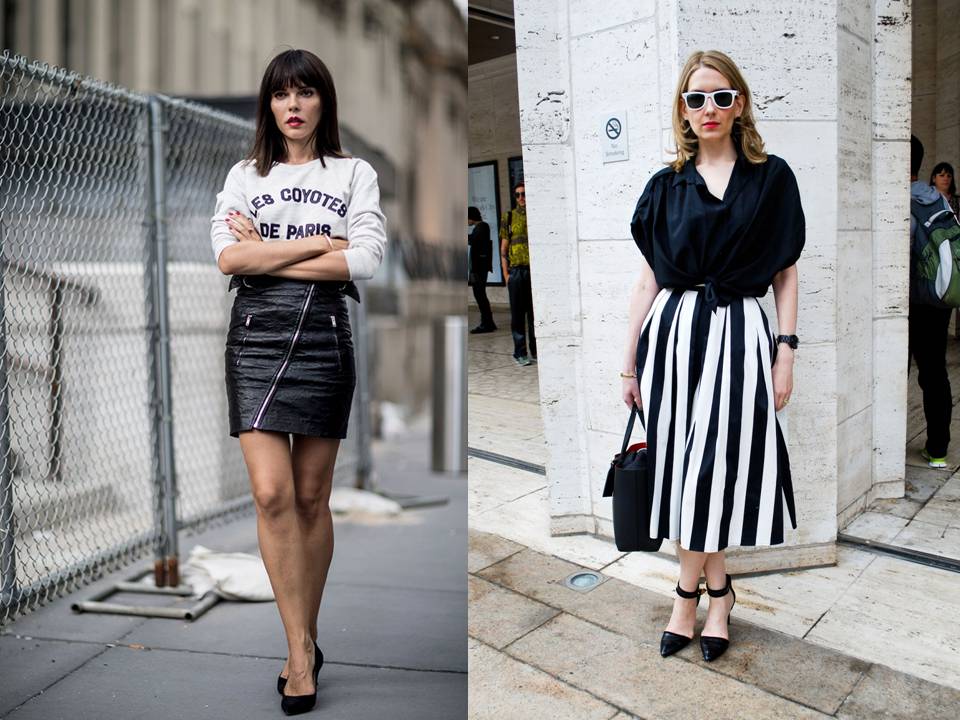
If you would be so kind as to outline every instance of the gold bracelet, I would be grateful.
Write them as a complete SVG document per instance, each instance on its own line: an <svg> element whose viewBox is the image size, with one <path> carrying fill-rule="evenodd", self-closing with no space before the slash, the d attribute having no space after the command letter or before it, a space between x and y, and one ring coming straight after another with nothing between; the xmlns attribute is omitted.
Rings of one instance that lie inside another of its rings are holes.
<svg viewBox="0 0 960 720"><path fill-rule="evenodd" d="M635 378L637 377L635 373L625 373L622 371L619 372L621 378Z"/></svg>

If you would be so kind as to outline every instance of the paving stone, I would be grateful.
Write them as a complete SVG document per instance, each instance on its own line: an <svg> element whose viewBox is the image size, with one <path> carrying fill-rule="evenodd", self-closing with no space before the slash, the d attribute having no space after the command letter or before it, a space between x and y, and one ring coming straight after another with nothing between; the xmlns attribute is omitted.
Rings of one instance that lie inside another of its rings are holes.
<svg viewBox="0 0 960 720"><path fill-rule="evenodd" d="M914 519L898 534L892 544L898 546L955 559L960 559L960 528L931 524Z"/></svg>
<svg viewBox="0 0 960 720"><path fill-rule="evenodd" d="M470 667L468 685L468 702L471 720L503 720L507 718L523 718L527 720L609 720L615 716L617 720L627 720L629 716L618 712L616 708L560 681L552 676L478 642L470 641Z"/></svg>
<svg viewBox="0 0 960 720"><path fill-rule="evenodd" d="M881 513L907 519L912 519L917 512L922 506L924 502L908 497L901 498L879 498L873 501L868 507L868 512Z"/></svg>
<svg viewBox="0 0 960 720"><path fill-rule="evenodd" d="M53 684L64 675L72 672L98 654L106 650L106 645L93 642L69 642L42 640L24 636L4 635L0 637L0 676L2 680L0 692L0 717Z"/></svg>
<svg viewBox="0 0 960 720"><path fill-rule="evenodd" d="M954 476L940 487L917 514L914 519L925 523L945 526L960 527L960 476Z"/></svg>
<svg viewBox="0 0 960 720"><path fill-rule="evenodd" d="M613 543L590 535L579 535L555 537L550 534L550 517L548 491L545 487L496 508L476 513L471 510L468 520L470 528L496 534L537 550L595 569L601 568L622 557L624 553L618 551ZM503 471L512 472L511 468L501 466ZM471 469L471 485L474 476ZM516 470L518 474L526 471Z"/></svg>
<svg viewBox="0 0 960 720"><path fill-rule="evenodd" d="M908 498L921 502L926 502L951 476L953 472L948 469L937 469L929 468L924 461L923 467L915 467L907 465L905 469L905 493Z"/></svg>
<svg viewBox="0 0 960 720"><path fill-rule="evenodd" d="M495 514L499 514L503 506L536 491L546 489L547 481L543 475L470 456L468 460L469 490L468 488L469 510L471 515L493 510Z"/></svg>
<svg viewBox="0 0 960 720"><path fill-rule="evenodd" d="M276 687L277 661L210 653L138 650L117 646L104 652L6 716L12 720L105 720L109 719L168 720L172 718L215 720L254 720L283 717ZM393 720L446 720L466 717L467 673L422 672L325 663L319 674L317 707L309 717L364 718L389 718Z"/></svg>
<svg viewBox="0 0 960 720"><path fill-rule="evenodd" d="M505 377L502 372L487 372L468 378L469 393L468 400L468 446L498 453L537 464L545 464L547 455L537 389L537 366L518 367L514 365L511 371L529 371L521 380L515 376ZM510 388L511 398L504 397L504 388ZM530 398L528 401L513 399L513 397Z"/></svg>
<svg viewBox="0 0 960 720"><path fill-rule="evenodd" d="M960 635L957 631L956 619L960 614L960 598L956 573L885 557L878 557L837 601L807 636L807 640L919 677L960 690Z"/></svg>
<svg viewBox="0 0 960 720"><path fill-rule="evenodd" d="M842 529L843 533L854 537L886 543L890 543L907 524L910 519L891 513L867 511L857 516Z"/></svg>
<svg viewBox="0 0 960 720"><path fill-rule="evenodd" d="M709 664L711 669L830 715L835 713L863 675L872 666L868 662L772 631L738 621L734 618L730 626L731 645L721 660ZM693 653L693 660L696 664L707 666L699 653Z"/></svg>
<svg viewBox="0 0 960 720"><path fill-rule="evenodd" d="M713 720L824 718L823 714L716 672L675 658L662 659L654 648L564 613L508 646L507 653L641 717L663 720L686 720L697 715L698 709L710 708L708 715Z"/></svg>
<svg viewBox="0 0 960 720"><path fill-rule="evenodd" d="M556 615L558 610L476 577L470 576L469 581L469 617L468 621L469 635L499 649Z"/></svg>
<svg viewBox="0 0 960 720"><path fill-rule="evenodd" d="M874 665L849 696L836 716L840 720L911 720L953 718L960 716L960 691L940 685L878 665Z"/></svg>
<svg viewBox="0 0 960 720"><path fill-rule="evenodd" d="M731 628L732 643L722 662L709 665L711 669L832 715L869 667L869 663L780 633L737 620L735 607ZM563 585L563 578L581 568L571 563L526 549L483 571L481 576L653 648L658 648L660 636L669 619L673 600L613 578L608 579L595 589L585 593L572 590ZM705 666L696 641L682 651L679 656ZM699 615L699 627L704 619L708 600L704 597Z"/></svg>
<svg viewBox="0 0 960 720"><path fill-rule="evenodd" d="M493 534L470 530L469 534L468 557L468 572L473 573L502 560L510 555L522 550L524 546Z"/></svg>
<svg viewBox="0 0 960 720"><path fill-rule="evenodd" d="M566 587L563 581L569 575L585 567L527 549L483 570L479 576L546 604L592 621L616 632L627 634L651 646L659 646L660 634L670 615L673 601L614 579L609 579L590 591L582 592Z"/></svg>

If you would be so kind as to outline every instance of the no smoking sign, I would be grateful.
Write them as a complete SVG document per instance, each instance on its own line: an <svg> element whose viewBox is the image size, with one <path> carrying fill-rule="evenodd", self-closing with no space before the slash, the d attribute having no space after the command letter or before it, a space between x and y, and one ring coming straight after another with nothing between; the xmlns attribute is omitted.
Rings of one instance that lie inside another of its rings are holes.
<svg viewBox="0 0 960 720"><path fill-rule="evenodd" d="M627 125L627 116L625 111L608 113L603 116L601 141L603 158L603 163L624 161L629 159Z"/></svg>

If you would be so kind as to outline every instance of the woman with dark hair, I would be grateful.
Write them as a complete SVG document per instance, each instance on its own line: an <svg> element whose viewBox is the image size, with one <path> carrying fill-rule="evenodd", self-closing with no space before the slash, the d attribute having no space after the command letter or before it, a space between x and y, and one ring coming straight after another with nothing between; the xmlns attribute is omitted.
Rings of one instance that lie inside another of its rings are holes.
<svg viewBox="0 0 960 720"><path fill-rule="evenodd" d="M309 711L316 703L316 678L324 658L316 642L317 617L334 546L332 517L328 506L336 456L347 429L356 376L346 295L360 301L354 280L371 278L381 261L386 240L376 173L367 162L347 156L340 147L335 87L328 69L316 55L302 49L278 54L267 66L260 85L255 138L250 155L230 168L223 190L217 196L211 234L214 255L221 273L233 275L229 287L238 289L232 308L225 353L230 436L239 438L256 505L259 546L275 594L288 645L288 659L276 683L287 715Z"/></svg>
<svg viewBox="0 0 960 720"><path fill-rule="evenodd" d="M468 225L472 228L468 237L469 259L469 280L473 288L473 293L480 312L480 324L469 331L473 334L487 333L494 332L497 328L493 318L491 306L486 293L487 278L492 269L492 245L489 226L482 218L479 208L475 206L468 206Z"/></svg>
<svg viewBox="0 0 960 720"><path fill-rule="evenodd" d="M930 176L930 185L934 187L946 200L954 214L960 214L960 197L958 199L954 170L951 164L944 162L940 162L933 169Z"/></svg>
<svg viewBox="0 0 960 720"><path fill-rule="evenodd" d="M677 158L650 178L639 199L630 228L641 253L639 276L631 297L628 341L621 371L623 400L645 411L648 471L654 485L651 516L643 519L650 537L676 540L680 569L673 612L661 640L661 655L667 656L685 648L694 634L702 573L711 599L699 643L705 661L715 660L729 647L729 617L736 598L725 564L725 549L734 546L763 546L784 543L787 521L797 528L787 448L775 413L788 403L792 390L798 295L797 262L805 241L805 221L795 176L784 160L766 152L753 118L750 92L740 71L728 56L718 51L693 52L682 70L674 97L673 124ZM775 337L758 300L773 285L780 336Z"/></svg>

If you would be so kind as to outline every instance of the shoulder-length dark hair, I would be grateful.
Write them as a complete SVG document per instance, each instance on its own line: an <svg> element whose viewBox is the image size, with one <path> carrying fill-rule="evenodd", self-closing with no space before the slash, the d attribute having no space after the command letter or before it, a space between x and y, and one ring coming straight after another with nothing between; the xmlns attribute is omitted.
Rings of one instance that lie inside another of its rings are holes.
<svg viewBox="0 0 960 720"><path fill-rule="evenodd" d="M246 159L254 161L259 176L266 176L275 163L287 161L285 138L277 125L271 109L271 99L274 92L291 87L314 87L319 94L321 112L319 122L313 137L313 151L325 167L324 156L347 157L341 147L337 111L336 91L332 77L326 65L314 54L307 50L293 49L282 52L274 57L265 70L261 81L256 112L256 132L253 146Z"/></svg>
<svg viewBox="0 0 960 720"><path fill-rule="evenodd" d="M946 162L941 162L934 166L930 176L929 185L934 186L934 177L945 170L951 175L951 181L948 190L949 196L953 196L957 195L956 178L952 165Z"/></svg>

